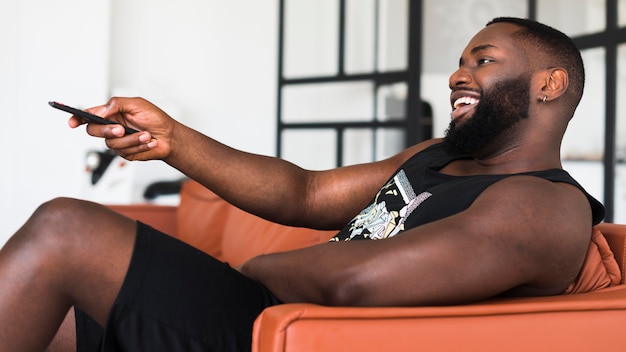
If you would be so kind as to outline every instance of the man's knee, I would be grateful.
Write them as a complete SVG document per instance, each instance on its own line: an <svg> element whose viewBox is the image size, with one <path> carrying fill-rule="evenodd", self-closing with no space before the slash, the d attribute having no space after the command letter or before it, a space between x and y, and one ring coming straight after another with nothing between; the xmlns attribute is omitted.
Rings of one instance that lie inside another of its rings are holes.
<svg viewBox="0 0 626 352"><path fill-rule="evenodd" d="M77 212L84 208L86 202L75 199L63 197L58 197L44 203L39 206L32 215L29 220L29 222L41 226L48 227L52 226L53 227L67 225L76 222L72 218L72 214L77 214Z"/></svg>
<svg viewBox="0 0 626 352"><path fill-rule="evenodd" d="M80 212L83 212L84 202L69 198L55 198L39 206L16 235L27 244L46 243L46 248L53 249L58 245L62 245L71 238L75 231L81 227L81 222L85 221L80 216Z"/></svg>
<svg viewBox="0 0 626 352"><path fill-rule="evenodd" d="M97 228L102 225L92 224L93 220L104 207L85 201L68 198L55 198L40 205L22 227L10 240L6 246L13 250L26 251L32 254L31 258L37 258L66 257L78 250L84 250L91 241L90 236L98 236Z"/></svg>

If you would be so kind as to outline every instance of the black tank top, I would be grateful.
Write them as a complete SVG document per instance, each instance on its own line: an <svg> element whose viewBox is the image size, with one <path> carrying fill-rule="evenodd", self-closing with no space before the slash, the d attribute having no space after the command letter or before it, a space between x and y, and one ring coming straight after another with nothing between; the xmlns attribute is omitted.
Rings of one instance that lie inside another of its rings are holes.
<svg viewBox="0 0 626 352"><path fill-rule="evenodd" d="M526 175L539 177L554 182L564 182L578 187L587 197L591 205L594 225L600 222L604 218L605 212L603 205L585 191L583 187L562 169L553 169L515 174L463 176L452 176L439 173L440 169L455 160L462 159L448 155L440 143L429 147L413 156L402 165L395 174L379 191L369 206L347 224L331 241L344 241L360 239L381 239L391 237L402 231L450 216L467 209L480 194L489 186L505 178L517 175Z"/></svg>

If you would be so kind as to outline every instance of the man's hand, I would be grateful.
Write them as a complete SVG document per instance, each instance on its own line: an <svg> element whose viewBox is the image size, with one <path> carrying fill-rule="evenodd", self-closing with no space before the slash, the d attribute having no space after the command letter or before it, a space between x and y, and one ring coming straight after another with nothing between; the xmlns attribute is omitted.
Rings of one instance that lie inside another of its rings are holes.
<svg viewBox="0 0 626 352"><path fill-rule="evenodd" d="M180 125L163 111L146 100L139 98L112 98L104 105L87 109L88 112L133 128L140 130L139 133L124 135L124 128L120 125L105 125L89 123L86 131L92 136L104 138L107 146L121 156L128 160L141 160L164 159L171 153L174 130ZM85 123L85 121L73 115L68 122L70 127L75 128Z"/></svg>

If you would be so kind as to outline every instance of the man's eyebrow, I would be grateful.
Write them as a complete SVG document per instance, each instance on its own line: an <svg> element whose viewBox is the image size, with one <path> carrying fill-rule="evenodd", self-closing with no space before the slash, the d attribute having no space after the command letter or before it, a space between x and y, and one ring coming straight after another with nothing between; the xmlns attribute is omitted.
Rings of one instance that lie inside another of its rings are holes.
<svg viewBox="0 0 626 352"><path fill-rule="evenodd" d="M496 48L498 47L492 44L482 44L484 45L479 45L471 49L470 53L473 55L474 55L482 51L490 49ZM461 57L459 61L459 64L462 65L464 61L462 57Z"/></svg>
<svg viewBox="0 0 626 352"><path fill-rule="evenodd" d="M477 46L473 48L472 47L471 54L475 54L481 51L488 50L486 49L498 48L494 45L490 44L485 44Z"/></svg>

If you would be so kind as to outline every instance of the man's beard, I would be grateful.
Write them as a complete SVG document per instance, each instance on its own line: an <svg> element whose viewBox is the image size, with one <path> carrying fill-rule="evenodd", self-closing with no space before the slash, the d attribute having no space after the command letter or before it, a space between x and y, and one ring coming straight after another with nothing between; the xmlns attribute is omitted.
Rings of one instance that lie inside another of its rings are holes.
<svg viewBox="0 0 626 352"><path fill-rule="evenodd" d="M456 126L455 122L451 121L446 132L443 145L446 151L453 156L468 156L484 148L491 143L507 136L506 132L523 119L527 118L530 101L530 77L522 74L519 78L498 82L489 91L484 91L473 115L464 121L461 126Z"/></svg>

